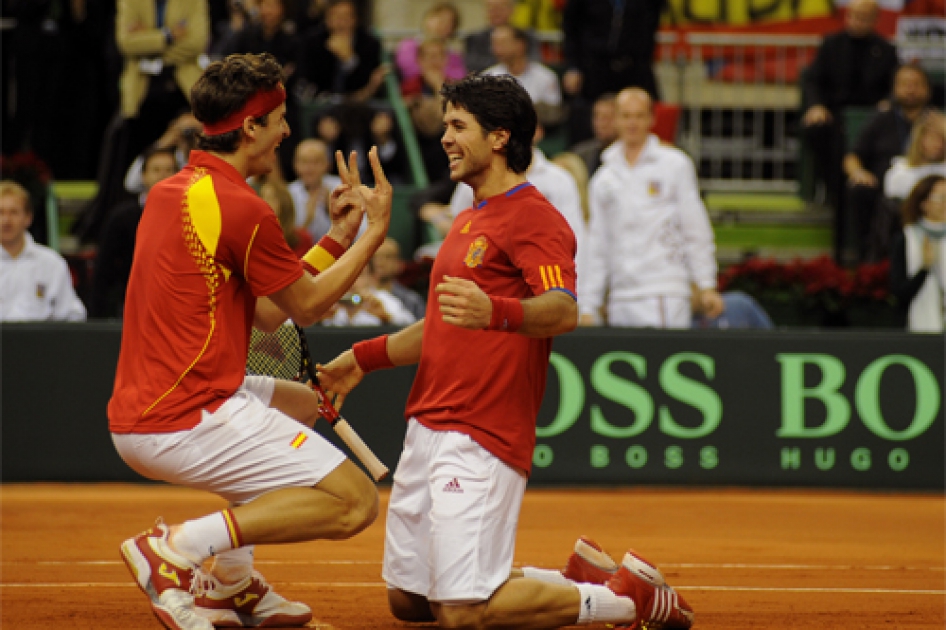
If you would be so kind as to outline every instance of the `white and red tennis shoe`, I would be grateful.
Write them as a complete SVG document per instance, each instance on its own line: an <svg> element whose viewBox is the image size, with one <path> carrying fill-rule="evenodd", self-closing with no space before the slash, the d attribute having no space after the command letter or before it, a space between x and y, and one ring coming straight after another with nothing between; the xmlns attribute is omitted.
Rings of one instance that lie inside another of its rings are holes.
<svg viewBox="0 0 946 630"><path fill-rule="evenodd" d="M203 572L199 573L198 579L200 586L195 599L197 613L217 627L304 627L312 618L312 611L308 606L300 602L292 602L277 594L258 571L254 571L253 574L232 585L225 585Z"/></svg>
<svg viewBox="0 0 946 630"><path fill-rule="evenodd" d="M574 551L568 559L565 568L561 571L564 577L574 582L600 584L605 584L618 569L618 564L597 543L582 535L575 543Z"/></svg>
<svg viewBox="0 0 946 630"><path fill-rule="evenodd" d="M159 518L154 527L124 541L121 546L122 558L141 590L151 601L152 611L160 622L169 630L214 630L211 622L196 614L194 598L191 592L196 566L185 558L171 549L168 543L169 529Z"/></svg>
<svg viewBox="0 0 946 630"><path fill-rule="evenodd" d="M690 629L694 620L693 609L675 590L668 585L659 569L631 549L625 555L620 566L605 585L616 594L628 597L634 601L637 611L637 620L629 626L622 626L638 630Z"/></svg>

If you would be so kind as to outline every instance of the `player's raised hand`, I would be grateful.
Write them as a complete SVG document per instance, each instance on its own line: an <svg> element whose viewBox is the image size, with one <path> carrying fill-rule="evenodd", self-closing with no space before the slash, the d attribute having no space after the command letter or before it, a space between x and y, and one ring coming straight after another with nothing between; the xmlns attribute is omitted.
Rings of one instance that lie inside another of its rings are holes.
<svg viewBox="0 0 946 630"><path fill-rule="evenodd" d="M477 330L486 328L490 324L492 313L492 303L488 295L480 289L476 283L467 279L445 276L442 281L435 287L438 297L439 308L444 322L464 328Z"/></svg>
<svg viewBox="0 0 946 630"><path fill-rule="evenodd" d="M347 184L343 183L336 187L332 192L329 199L329 213L332 225L330 236L347 246L353 241L356 236L364 215L365 203L363 196L357 189L353 189Z"/></svg>
<svg viewBox="0 0 946 630"><path fill-rule="evenodd" d="M349 163L345 164L343 157L340 152L335 153L339 174L342 182L358 190L364 198L369 227L379 228L386 234L390 221L390 215L393 196L393 189L387 179L380 162L377 147L373 146L369 152L368 157L375 181L375 188L370 188L362 184L357 166L357 157L355 151L350 154Z"/></svg>
<svg viewBox="0 0 946 630"><path fill-rule="evenodd" d="M319 364L315 366L319 380L328 397L332 400L336 410L340 410L348 394L360 383L364 376L363 372L355 359L353 351L349 349L341 354L326 365Z"/></svg>

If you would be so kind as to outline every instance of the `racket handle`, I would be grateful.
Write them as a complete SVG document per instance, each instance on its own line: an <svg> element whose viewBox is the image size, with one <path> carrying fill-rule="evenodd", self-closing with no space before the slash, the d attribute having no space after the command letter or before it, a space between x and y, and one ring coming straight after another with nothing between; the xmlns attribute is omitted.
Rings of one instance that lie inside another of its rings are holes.
<svg viewBox="0 0 946 630"><path fill-rule="evenodd" d="M389 470L374 454L355 431L351 427L344 418L339 417L332 425L336 433L345 443L366 468L375 481L381 481L389 474Z"/></svg>

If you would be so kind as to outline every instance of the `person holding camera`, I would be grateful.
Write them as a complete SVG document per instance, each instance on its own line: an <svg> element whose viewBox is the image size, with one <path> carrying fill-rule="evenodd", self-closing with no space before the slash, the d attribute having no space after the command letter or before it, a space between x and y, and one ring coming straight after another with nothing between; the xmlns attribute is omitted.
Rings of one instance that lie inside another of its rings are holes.
<svg viewBox="0 0 946 630"><path fill-rule="evenodd" d="M333 313L321 322L327 326L391 326L404 327L414 323L416 318L404 303L392 293L378 286L378 278L370 260L368 265L353 285L351 291L343 295Z"/></svg>

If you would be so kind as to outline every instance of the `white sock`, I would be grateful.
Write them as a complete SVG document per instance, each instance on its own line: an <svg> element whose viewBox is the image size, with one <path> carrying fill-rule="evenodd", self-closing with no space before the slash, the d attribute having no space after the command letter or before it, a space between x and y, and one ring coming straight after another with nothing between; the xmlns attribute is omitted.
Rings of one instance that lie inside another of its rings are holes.
<svg viewBox="0 0 946 630"><path fill-rule="evenodd" d="M211 571L212 575L225 584L233 584L241 581L252 574L255 546L249 545L221 553L215 556Z"/></svg>
<svg viewBox="0 0 946 630"><path fill-rule="evenodd" d="M198 565L211 556L227 551L240 546L239 531L229 510L225 510L197 519L184 522L171 538L171 545L179 553Z"/></svg>
<svg viewBox="0 0 946 630"><path fill-rule="evenodd" d="M565 577L560 571L533 567L523 567L522 570L524 577L534 579L548 583L565 586L569 586L574 583Z"/></svg>
<svg viewBox="0 0 946 630"><path fill-rule="evenodd" d="M577 624L588 624L596 622L633 622L636 618L636 607L633 601L627 597L618 596L605 586L585 583L574 583L581 596L581 602Z"/></svg>

